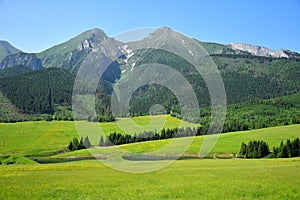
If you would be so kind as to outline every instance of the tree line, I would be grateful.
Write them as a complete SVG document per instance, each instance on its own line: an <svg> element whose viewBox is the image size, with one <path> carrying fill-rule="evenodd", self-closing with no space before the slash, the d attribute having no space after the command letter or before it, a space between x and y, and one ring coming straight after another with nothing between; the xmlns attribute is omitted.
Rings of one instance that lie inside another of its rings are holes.
<svg viewBox="0 0 300 200"><path fill-rule="evenodd" d="M165 129L163 128L159 133L155 131L145 131L141 133L132 135L128 134L123 134L114 132L109 134L106 138L105 140L103 136L100 137L99 146L105 146L118 145L132 143L148 141L156 140L160 140L174 138L185 137L196 136L205 135L207 131L208 127L203 126L195 128L194 126L193 128L189 127L183 128Z"/></svg>
<svg viewBox="0 0 300 200"><path fill-rule="evenodd" d="M174 138L184 137L195 136L205 135L207 131L207 127L203 126L195 128L194 126L193 128L189 127L183 128L165 129L163 128L160 132L154 131L145 131L139 134L133 134L135 135L117 133L115 132L111 133L106 137L100 136L99 144L97 144L101 147L124 144L140 142L165 139ZM89 148L92 146L88 137L88 136L79 140L78 138L73 138L67 147L67 149L71 151Z"/></svg>
<svg viewBox="0 0 300 200"><path fill-rule="evenodd" d="M297 138L293 140L292 141L288 139L284 144L282 140L281 142L279 146L280 147L273 147L273 151L270 155L270 157L275 158L285 158L296 157L300 156L300 142L299 138Z"/></svg>
<svg viewBox="0 0 300 200"><path fill-rule="evenodd" d="M114 132L109 134L107 137L100 136L100 138L98 146L103 147L115 145L119 145L133 143L148 141L174 138L196 136L205 135L207 131L204 127L200 127L194 128L187 127L185 128L162 129L160 133L153 131L144 131L143 133L131 135L129 134L123 134ZM242 142L238 157L243 158L281 158L300 157L300 139L297 138L293 140L287 139L285 143L282 140L278 147L273 147L273 151L271 151L267 142L260 140L251 140L247 143ZM74 137L70 142L67 147L68 150L72 151L89 148L92 146L88 136L84 137L86 138L81 137L80 139Z"/></svg>
<svg viewBox="0 0 300 200"><path fill-rule="evenodd" d="M293 140L287 139L285 143L282 140L278 147L273 147L273 151L271 152L267 143L263 141L257 140L252 140L248 142L248 145L243 142L242 142L240 150L238 157L247 158L262 158L266 157L271 158L284 158L299 157L300 155L300 142L299 138L297 138Z"/></svg>

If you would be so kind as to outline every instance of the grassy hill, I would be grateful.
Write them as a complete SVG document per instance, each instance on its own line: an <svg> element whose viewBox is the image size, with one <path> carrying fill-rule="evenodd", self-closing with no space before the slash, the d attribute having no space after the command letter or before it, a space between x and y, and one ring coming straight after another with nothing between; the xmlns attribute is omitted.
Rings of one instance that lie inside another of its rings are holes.
<svg viewBox="0 0 300 200"><path fill-rule="evenodd" d="M24 155L46 155L60 151L64 149L73 137L79 137L73 121L53 121L51 122L41 121L31 122L8 123L0 123L0 152L4 155L9 154ZM180 119L166 115L153 116L152 122L150 116L144 116L131 118L121 118L116 121L118 122L97 123L82 121L78 122L78 126L87 132L82 134L88 135L91 141L92 145L98 145L101 133L95 132L100 125L101 129L107 134L114 132L121 133L125 131L130 134L139 133L144 130L151 131L160 131L161 127L168 128L174 128L179 126L186 127L193 127L198 125L183 121L180 126ZM241 143L256 139L264 140L268 142L270 147L279 145L281 140L292 139L300 136L300 125L292 125L288 126L282 126L255 130L227 133L221 134L217 143L210 155L217 154L234 154L238 153ZM163 147L171 141L169 140L155 141L136 143L120 146L124 153L143 154ZM193 156L197 155L204 138L203 136L196 137L186 152L186 155ZM86 149L80 151L70 152L65 154L61 154L54 157L83 156L90 155ZM109 148L93 148L91 151L99 154L109 152ZM179 145L190 138L178 138L173 140ZM131 119L138 126L133 128L130 124Z"/></svg>
<svg viewBox="0 0 300 200"><path fill-rule="evenodd" d="M7 123L0 123L0 150L1 154L33 155L40 154L50 154L65 149L67 145L73 137L79 137L75 128L74 122L70 121L54 121L50 122L42 121L27 121L29 122ZM122 124L123 129L134 132L133 127L128 126L129 118L121 118L116 121L118 122L99 123L95 123L83 121L79 122L77 126L84 127L93 145L98 145L101 133L95 132L96 128L100 125L103 131L108 134L114 132L122 133L125 131L119 128L118 123ZM146 130L159 131L162 127L160 122L166 121L163 127L168 128L174 128L180 125L181 120L171 116L160 115L158 116L154 116L152 120L155 123L150 126L146 126L150 124L151 120L149 116L145 116L133 118L131 119L142 128ZM188 122L182 122L182 127L191 127L196 125Z"/></svg>
<svg viewBox="0 0 300 200"><path fill-rule="evenodd" d="M223 157L228 158L232 157L239 152L240 148L242 142L247 142L251 140L262 140L267 141L270 147L277 146L280 144L281 140L292 139L299 137L300 133L300 125L292 125L288 126L284 126L268 128L260 129L256 130L244 131L221 134L215 146L210 153L208 157L216 156L221 158ZM174 140L174 143L172 147L175 152L180 144L184 143L190 138L178 138L174 139L171 139L154 141L136 143L117 146L101 148L94 148L87 150L81 150L73 152L70 152L53 156L53 158L63 158L73 156L84 157L88 157L90 153L94 154L98 154L107 155L109 154L118 148L120 148L122 153L123 154L146 155L157 150L161 149L170 143L171 140ZM196 136L193 141L186 151L184 156L193 157L197 157L199 153L201 146L203 142L204 136ZM169 153L169 155L172 155L172 148ZM159 154L156 156L165 156Z"/></svg>

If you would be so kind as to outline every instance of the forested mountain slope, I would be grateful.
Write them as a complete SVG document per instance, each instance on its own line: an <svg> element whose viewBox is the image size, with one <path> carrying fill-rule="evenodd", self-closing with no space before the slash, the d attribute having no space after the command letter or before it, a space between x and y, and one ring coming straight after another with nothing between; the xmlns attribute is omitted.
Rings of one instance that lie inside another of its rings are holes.
<svg viewBox="0 0 300 200"><path fill-rule="evenodd" d="M18 53L6 56L0 64L0 88L3 95L17 108L23 113L34 114L46 114L53 115L59 107L60 113L64 113L63 109L68 109L68 119L72 118L70 112L73 84L78 70L85 61L85 65L92 64L88 58L92 55L107 59L118 56L116 60L112 60L102 77L94 94L97 98L96 106L99 116L112 115L110 106L113 87L118 80L126 78L129 72L144 64L157 63L169 66L182 74L191 85L197 96L200 108L210 106L210 96L205 82L194 66L182 57L161 49L154 49L150 51L134 50L135 46L145 47L151 41L158 40L162 43L174 42L168 45L179 47L184 50L201 51L205 49L214 62L222 77L225 87L228 105L255 99L267 99L299 93L300 87L300 61L298 57L298 53L285 50L284 58L272 57L272 51L268 50L270 56L266 57L254 55L246 47L242 49L233 48L232 45L227 45L193 40L202 46L198 49L181 41L182 35L168 28L162 27L142 40L125 44L109 37L101 29L93 29L85 32L61 44L57 45L37 54ZM143 85L134 92L129 103L130 115L146 115L153 104L162 104L168 113L181 113L178 104L178 100L172 92L167 88L157 84ZM251 46L252 49L263 49L258 47ZM176 41L183 45L180 47Z"/></svg>

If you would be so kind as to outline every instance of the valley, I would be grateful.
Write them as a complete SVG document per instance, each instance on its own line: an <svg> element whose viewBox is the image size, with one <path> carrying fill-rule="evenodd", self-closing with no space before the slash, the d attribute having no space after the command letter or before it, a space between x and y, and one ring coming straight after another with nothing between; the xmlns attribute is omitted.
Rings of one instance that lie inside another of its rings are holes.
<svg viewBox="0 0 300 200"><path fill-rule="evenodd" d="M286 158L266 156L260 159L251 159L240 156L241 145L257 140L267 144L272 154L273 147L283 148L283 143L300 137L300 53L289 50L272 50L266 47L234 42L227 44L200 41L186 36L167 27L160 27L141 40L130 42L123 42L109 36L99 28L88 30L66 41L36 53L26 53L14 47L6 41L0 41L0 182L0 199L215 199L300 199L300 157ZM131 78L131 74L146 66L150 68L168 66L168 72L177 71L178 77L169 72L169 79L159 70L147 76L142 73ZM220 76L225 95L218 87L216 91L210 91L207 82L216 83L215 74ZM194 107L189 107L193 103L182 104L182 96L189 100L187 90L192 90L196 101ZM207 142L216 142L203 158L198 155ZM226 117L214 121L213 117L220 112L219 107L224 107ZM197 58L191 61L208 60L212 64L192 62L187 58ZM81 145L81 149L69 148L74 140L77 146ZM150 167L161 164L165 167L155 170ZM182 87L179 76L189 84ZM130 169L133 165L137 170L133 172L119 169ZM135 83L147 83L134 88ZM291 155L291 149L286 149L287 155ZM170 88L163 84L170 81ZM212 99L213 94L217 97L213 103ZM124 94L124 99L116 94ZM183 56L176 54L177 49ZM84 77L85 73L93 76Z"/></svg>

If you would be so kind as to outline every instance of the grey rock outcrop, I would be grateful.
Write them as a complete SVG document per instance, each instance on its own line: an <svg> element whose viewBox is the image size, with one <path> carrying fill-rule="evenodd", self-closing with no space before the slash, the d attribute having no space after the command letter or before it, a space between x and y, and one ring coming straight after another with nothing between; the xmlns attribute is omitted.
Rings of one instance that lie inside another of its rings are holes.
<svg viewBox="0 0 300 200"><path fill-rule="evenodd" d="M277 50L272 50L265 47L251 45L242 43L235 42L233 43L228 44L229 47L235 50L239 51L243 51L248 52L253 55L258 56L270 57L279 58L289 58L289 56L283 49Z"/></svg>
<svg viewBox="0 0 300 200"><path fill-rule="evenodd" d="M20 65L26 66L33 70L37 70L43 68L42 62L41 61L36 55L32 53L28 54L29 53L15 53L17 54L10 55L4 58L0 63L0 69L8 68Z"/></svg>

